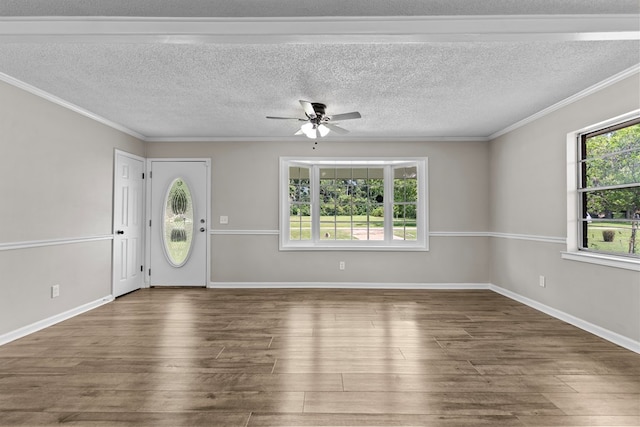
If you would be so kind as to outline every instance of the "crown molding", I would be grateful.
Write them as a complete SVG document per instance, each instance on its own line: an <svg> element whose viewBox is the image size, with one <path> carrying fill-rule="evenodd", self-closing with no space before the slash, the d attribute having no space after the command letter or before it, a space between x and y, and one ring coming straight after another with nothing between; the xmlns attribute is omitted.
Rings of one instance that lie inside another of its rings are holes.
<svg viewBox="0 0 640 427"><path fill-rule="evenodd" d="M640 40L640 23L638 14L598 15L501 15L479 16L311 17L225 18L94 17L4 17L0 19L0 41L11 42L40 41L55 42L162 43L192 44L203 43L327 43L332 44L355 43L387 43L549 41Z"/></svg>
<svg viewBox="0 0 640 427"><path fill-rule="evenodd" d="M489 142L489 137L463 136L459 137L441 136L416 136L404 137L384 136L378 137L374 136L352 137L347 137L341 136L334 138L330 136L318 139L309 139L303 135L301 136L257 137L189 137L185 136L167 137L146 137L144 141L151 142L294 142L324 142L328 143L337 142L379 142L383 143L406 142Z"/></svg>
<svg viewBox="0 0 640 427"><path fill-rule="evenodd" d="M487 137L487 140L493 140L539 119L547 115L593 94L627 78L640 73L640 63L639 63L594 85L583 90L565 99L542 110L501 130Z"/></svg>
<svg viewBox="0 0 640 427"><path fill-rule="evenodd" d="M109 120L101 116L45 91L15 78L0 72L0 81L1 81L30 93L46 100L50 102L75 112L83 116L102 124L141 140L143 141L147 140L145 136L124 126Z"/></svg>

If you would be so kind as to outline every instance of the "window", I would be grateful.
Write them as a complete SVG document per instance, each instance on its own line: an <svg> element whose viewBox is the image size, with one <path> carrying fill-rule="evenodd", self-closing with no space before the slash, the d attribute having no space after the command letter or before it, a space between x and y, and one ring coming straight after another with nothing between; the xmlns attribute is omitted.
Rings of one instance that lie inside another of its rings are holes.
<svg viewBox="0 0 640 427"><path fill-rule="evenodd" d="M281 158L280 171L281 176L280 249L372 249L427 250L427 158L386 159L325 159Z"/></svg>
<svg viewBox="0 0 640 427"><path fill-rule="evenodd" d="M578 177L579 221L578 246L579 250L640 259L640 118L624 122L579 135Z"/></svg>

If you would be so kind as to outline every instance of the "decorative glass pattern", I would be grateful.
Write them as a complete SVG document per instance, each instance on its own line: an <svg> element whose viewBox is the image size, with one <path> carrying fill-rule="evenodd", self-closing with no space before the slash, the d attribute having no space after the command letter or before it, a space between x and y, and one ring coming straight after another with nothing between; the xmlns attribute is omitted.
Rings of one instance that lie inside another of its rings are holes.
<svg viewBox="0 0 640 427"><path fill-rule="evenodd" d="M180 267L186 263L190 254L193 240L194 224L193 206L191 193L189 188L185 181L181 178L177 178L170 184L167 194L164 206L163 225L163 236L165 253L170 264L176 267Z"/></svg>

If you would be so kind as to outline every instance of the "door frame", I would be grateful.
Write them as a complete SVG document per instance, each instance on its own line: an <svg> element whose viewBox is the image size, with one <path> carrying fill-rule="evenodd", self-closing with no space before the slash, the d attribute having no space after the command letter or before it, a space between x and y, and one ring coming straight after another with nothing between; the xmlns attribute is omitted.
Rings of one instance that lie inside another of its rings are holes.
<svg viewBox="0 0 640 427"><path fill-rule="evenodd" d="M112 233L112 242L111 295L115 295L116 265L116 224L115 211L117 192L116 193L117 168L117 159L119 155L133 159L142 162L142 167L144 176L143 180L147 182L147 165L146 158L118 149L114 149L112 194L112 225L111 229ZM146 264L146 257L147 249L146 240L147 236L146 227L142 226L141 229L142 232L141 241L146 243L142 245L142 258ZM143 207L147 202L147 185L143 182L142 189L142 193ZM139 213L139 217L142 225L147 219L147 215L143 208ZM146 275L143 274L141 288L148 287Z"/></svg>
<svg viewBox="0 0 640 427"><path fill-rule="evenodd" d="M204 162L206 166L206 175L205 204L207 212L205 217L206 221L206 251L205 255L206 265L206 276L205 287L208 288L211 281L211 261L210 256L211 250L210 248L211 232L211 159L210 158L146 158L145 169L148 178L149 171L152 171L151 166L152 162ZM150 280L149 269L152 268L151 263L151 232L145 232L145 254L144 252L145 263L144 280L146 289L150 287ZM151 226L149 221L152 219L152 208L151 197L145 197L145 221L146 223L145 230L149 230ZM146 180L145 190L146 194L151 194L152 177Z"/></svg>

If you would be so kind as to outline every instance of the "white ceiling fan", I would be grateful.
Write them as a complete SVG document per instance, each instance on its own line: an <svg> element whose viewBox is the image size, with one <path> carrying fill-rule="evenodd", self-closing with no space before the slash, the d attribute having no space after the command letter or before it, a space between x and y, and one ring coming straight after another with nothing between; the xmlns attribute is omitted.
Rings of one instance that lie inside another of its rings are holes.
<svg viewBox="0 0 640 427"><path fill-rule="evenodd" d="M279 117L267 116L266 119L296 120L301 122L305 122L300 129L295 135L305 135L309 138L317 138L326 136L331 130L342 135L348 133L349 131L335 124L334 122L361 118L360 112L354 112L332 115L330 116L325 114L326 105L321 103L316 103L300 100L300 103L305 113L306 118Z"/></svg>

